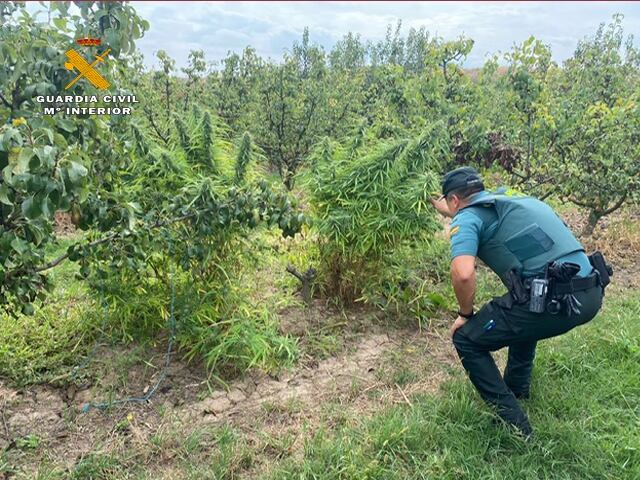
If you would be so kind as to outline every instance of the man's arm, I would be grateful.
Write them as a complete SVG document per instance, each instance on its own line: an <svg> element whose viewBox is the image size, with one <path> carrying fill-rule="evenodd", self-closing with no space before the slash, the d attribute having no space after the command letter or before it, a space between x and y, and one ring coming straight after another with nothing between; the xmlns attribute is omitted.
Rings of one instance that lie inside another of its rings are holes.
<svg viewBox="0 0 640 480"><path fill-rule="evenodd" d="M476 286L475 261L480 241L480 234L483 227L483 222L478 216L468 211L464 210L456 215L451 225L450 235L451 243L451 275L454 291L459 304L459 312L469 314L473 311L474 297ZM446 216L451 216L445 201L432 199L431 202L440 213ZM465 324L467 319L459 315L450 330L452 337L456 330Z"/></svg>
<svg viewBox="0 0 640 480"><path fill-rule="evenodd" d="M454 290L459 306L459 311L465 314L469 314L473 312L474 300L476 285L475 262L475 256L471 255L460 255L453 259L451 265L451 277ZM455 334L456 330L465 325L468 319L459 315L450 329L451 337Z"/></svg>
<svg viewBox="0 0 640 480"><path fill-rule="evenodd" d="M448 206L445 199L441 198L442 199L437 199L431 198L430 201L431 203L438 212L442 215L446 217L451 218L453 217L453 215L449 210Z"/></svg>
<svg viewBox="0 0 640 480"><path fill-rule="evenodd" d="M468 314L473 311L475 290L476 289L475 256L469 255L462 255L454 258L451 263L451 277L454 290L459 306L460 313Z"/></svg>

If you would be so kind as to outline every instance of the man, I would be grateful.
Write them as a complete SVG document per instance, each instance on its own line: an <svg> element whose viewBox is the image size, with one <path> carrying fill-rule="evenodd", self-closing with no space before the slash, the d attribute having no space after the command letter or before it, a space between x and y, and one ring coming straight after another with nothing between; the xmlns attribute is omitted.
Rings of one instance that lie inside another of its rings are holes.
<svg viewBox="0 0 640 480"><path fill-rule="evenodd" d="M442 182L442 197L431 202L440 214L453 218L450 231L451 245L451 279L459 305L458 316L451 329L453 343L472 382L484 400L495 407L499 416L528 439L533 433L527 417L517 400L528 398L537 340L562 334L592 319L601 307L604 287L608 283L610 268L601 263L586 255L582 246L563 222L548 205L534 198L506 192L487 192L478 173L473 168L463 167L447 173ZM476 282L475 266L476 256L497 274L510 291L503 296L495 298L476 312L473 307ZM502 377L490 352L509 346L506 368Z"/></svg>

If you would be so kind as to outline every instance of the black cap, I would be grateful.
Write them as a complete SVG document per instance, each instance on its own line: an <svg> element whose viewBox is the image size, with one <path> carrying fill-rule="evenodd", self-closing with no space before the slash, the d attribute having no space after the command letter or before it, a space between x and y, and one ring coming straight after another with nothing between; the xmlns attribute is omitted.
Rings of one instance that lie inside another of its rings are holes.
<svg viewBox="0 0 640 480"><path fill-rule="evenodd" d="M460 167L445 174L442 181L442 193L444 197L451 192L462 188L479 187L484 190L484 186L481 178L476 170L471 167Z"/></svg>

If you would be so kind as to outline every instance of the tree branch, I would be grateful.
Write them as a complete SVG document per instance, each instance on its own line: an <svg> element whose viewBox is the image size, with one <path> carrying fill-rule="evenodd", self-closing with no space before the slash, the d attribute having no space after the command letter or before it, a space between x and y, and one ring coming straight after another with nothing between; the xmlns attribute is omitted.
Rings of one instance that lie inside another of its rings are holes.
<svg viewBox="0 0 640 480"><path fill-rule="evenodd" d="M539 198L539 200L543 201L554 193L557 189L555 186L548 191L542 194Z"/></svg>
<svg viewBox="0 0 640 480"><path fill-rule="evenodd" d="M13 109L13 108L12 104L7 101L5 97L1 94L0 95L0 99L9 109Z"/></svg>
<svg viewBox="0 0 640 480"><path fill-rule="evenodd" d="M7 280L16 276L29 272L37 273L56 267L64 261L67 260L70 254L68 252L63 254L51 261L42 265L31 268L21 267L15 270L8 272L4 279ZM153 229L179 222L194 217L197 213L193 212L172 219L163 221L159 220L150 225L149 229ZM104 237L88 243L84 246L91 248L118 239L120 232L115 232ZM123 239L132 235L132 232L122 233L120 239Z"/></svg>
<svg viewBox="0 0 640 480"><path fill-rule="evenodd" d="M149 111L151 110L147 108L145 108L145 112L150 123L155 132L165 144L168 144L168 137L164 135L155 122L153 116L153 112Z"/></svg>
<svg viewBox="0 0 640 480"><path fill-rule="evenodd" d="M39 272L47 270L55 267L61 263L69 257L69 253L65 253L54 260L43 265L34 268L32 272ZM114 239L117 235L117 233L112 233L106 237L94 241L87 244L86 247L90 248L101 244L106 243Z"/></svg>
<svg viewBox="0 0 640 480"><path fill-rule="evenodd" d="M304 300L306 304L310 306L312 302L312 295L313 283L315 279L316 275L316 270L313 268L309 268L305 273L300 273L293 265L289 264L286 268L286 271L294 276L301 282L302 286L302 295Z"/></svg>
<svg viewBox="0 0 640 480"><path fill-rule="evenodd" d="M626 199L628 191L627 193L625 190L625 192L619 200L611 207L603 212L602 211L602 216L604 216L614 212L616 210L620 208Z"/></svg>
<svg viewBox="0 0 640 480"><path fill-rule="evenodd" d="M294 266L290 264L286 266L286 271L296 277L299 281L303 282L306 280L305 279L304 275L299 272L298 271Z"/></svg>
<svg viewBox="0 0 640 480"><path fill-rule="evenodd" d="M593 207L589 205L579 201L574 197L569 197L569 200L576 205L577 205L584 208L592 209Z"/></svg>

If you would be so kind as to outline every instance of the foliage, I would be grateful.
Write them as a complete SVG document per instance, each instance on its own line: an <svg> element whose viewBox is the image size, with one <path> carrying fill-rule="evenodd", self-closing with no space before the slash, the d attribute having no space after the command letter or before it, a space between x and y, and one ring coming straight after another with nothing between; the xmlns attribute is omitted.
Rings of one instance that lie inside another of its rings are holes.
<svg viewBox="0 0 640 480"><path fill-rule="evenodd" d="M150 75L144 75L140 74L140 81L138 85L147 101L144 106L144 112L151 128L150 136L162 142L166 145L169 141L171 128L172 112L174 112L184 104L175 100L177 87L180 83L171 75L175 70L175 61L163 50L159 50L156 54L162 68Z"/></svg>
<svg viewBox="0 0 640 480"><path fill-rule="evenodd" d="M45 305L34 305L34 314L22 316L18 321L9 314L4 312L0 313L0 375L11 380L18 385L44 382L58 376L68 374L74 366L80 364L80 358L91 345L99 330L104 325L103 312L99 298L93 299L86 283L76 280L77 268L76 264L68 263L54 270L51 275L54 285L64 285L64 288L55 288ZM48 254L60 254L73 243L67 239L56 245L50 244L47 248Z"/></svg>
<svg viewBox="0 0 640 480"><path fill-rule="evenodd" d="M412 326L421 329L430 327L433 321L441 315L443 310L455 309L456 302L452 291L446 286L449 273L449 243L443 238L434 237L426 241L408 243L395 248L393 255L385 256L378 267L381 274L373 279L375 283L366 286L362 299L380 309L396 321L403 321Z"/></svg>
<svg viewBox="0 0 640 480"><path fill-rule="evenodd" d="M640 79L640 51L634 46L632 37L624 38L620 16L616 16L608 26L601 25L594 37L581 41L575 53L551 84L552 90L551 112L555 126L556 138L552 145L554 153L551 164L546 167L556 181L554 190L560 197L589 210L589 220L585 233L590 234L600 218L618 209L626 202L637 202L640 198L640 152L638 135L640 123L640 91L638 87Z"/></svg>
<svg viewBox="0 0 640 480"><path fill-rule="evenodd" d="M0 303L5 304L15 300L26 313L33 310L31 303L47 283L44 275L40 274L37 267L44 259L44 248L54 237L52 226L54 212L78 209L88 201L90 188L95 188L123 162L127 148L117 119L82 118L74 120L60 116L42 116L35 95L58 94L73 76L64 66L64 53L73 43L74 36L99 36L108 40L114 56L122 58L134 50L134 40L141 36L148 24L139 18L130 6L109 2L81 5L79 15L68 15L69 2L53 2L49 8L54 15L49 23L38 21L17 3L6 2L1 6L0 53L0 123L4 124L0 129L0 198L2 213L2 228L0 232ZM92 93L88 82L77 82L69 92L73 94Z"/></svg>
<svg viewBox="0 0 640 480"><path fill-rule="evenodd" d="M295 44L291 55L286 55L281 65L269 64L264 71L259 90L260 99L264 107L257 112L258 116L256 123L260 144L275 167L287 188L291 189L294 184L294 176L321 131L320 117L326 105L326 85L324 81L326 74L324 54L320 48L311 44L306 30L301 44Z"/></svg>
<svg viewBox="0 0 640 480"><path fill-rule="evenodd" d="M281 335L278 330L275 316L264 307L252 305L248 300L251 294L248 284L243 281L247 267L243 252L236 248L234 258L222 258L214 270L205 273L204 277L170 272L166 280L151 275L142 279L135 275L136 271L125 266L118 267L99 287L109 306L108 332L112 338L128 341L144 342L166 329L169 312L167 302L173 287L176 291L177 343L186 360L202 362L211 376L220 380L234 376L254 367L272 372L289 365L297 358L297 345L291 338ZM163 265L155 262L152 271L164 274ZM233 243L233 247L242 247L237 243Z"/></svg>
<svg viewBox="0 0 640 480"><path fill-rule="evenodd" d="M165 240L180 231L184 238L203 237L203 243L215 244L234 234L218 232L244 226L255 227L261 221L279 225L287 235L294 234L303 218L293 213L290 200L271 191L266 182L244 185L245 172L255 150L248 137L243 144L244 151L233 186L234 171L231 162L231 143L224 139L226 130L209 111L203 112L196 104L181 115L176 112L166 118L176 126L151 124L150 129L163 140L164 147L150 147L147 127L138 121L122 118L90 118L73 121L59 116L45 117L36 113L37 107L29 96L27 100L15 100L9 115L25 114L1 130L0 145L5 161L0 197L3 210L2 252L3 266L2 302L19 301L26 312L32 311L31 303L46 285L46 276L42 272L68 258L82 263L81 273L88 276L90 259L111 259L111 266L127 264L141 267L156 248L167 250ZM19 54L30 59L36 55L28 49L45 43L42 37L54 35L47 43L58 47L48 52L54 65L62 62L62 50L72 43L62 22L54 21L55 28L23 14L6 17L10 27L16 22L22 23L6 30L7 35L30 35ZM81 229L110 232L92 242L70 247L67 254L50 262L44 262L44 246L54 238L52 228L53 213L72 210L74 220ZM172 109L171 84L172 61L160 51L159 55L164 61L160 81L164 82L167 105ZM207 256L207 247L197 246L181 251L184 266L202 260ZM21 92L32 74L22 70L23 60L18 61L21 68L7 67L15 83L14 91ZM204 67L201 54L193 54L188 72L190 89L197 82ZM60 90L68 78L48 78L60 70L34 69L51 82L45 89ZM79 32L83 20L89 25L101 13L82 6L82 17L73 16ZM131 8L109 3L106 12L114 18L133 12ZM52 10L66 11L67 4L52 4ZM182 225L181 230L167 228L177 222ZM143 22L134 16L127 24ZM121 50L134 47L123 41ZM122 35L132 33L123 26Z"/></svg>
<svg viewBox="0 0 640 480"><path fill-rule="evenodd" d="M492 150L497 148L502 166L511 172L522 188L543 198L553 195L587 209L590 217L583 234L591 234L599 219L621 207L626 202L637 202L639 169L637 138L638 112L637 108L640 55L631 37L624 38L621 16L616 15L609 25L602 24L594 36L581 41L574 54L561 68L552 61L550 49L532 36L504 56L509 65L505 75L494 77L498 64L487 62L480 78L481 85L480 96L491 95L481 110L487 112Z"/></svg>
<svg viewBox="0 0 640 480"><path fill-rule="evenodd" d="M544 165L546 152L545 145L549 143L551 135L549 131L552 122L546 110L548 105L544 100L547 73L551 67L551 50L539 40L530 37L520 45L516 46L505 56L509 63L507 74L507 80L512 94L510 100L512 104L511 115L506 119L511 128L507 138L510 143L518 146L523 158L520 166L521 176L526 181Z"/></svg>
<svg viewBox="0 0 640 480"><path fill-rule="evenodd" d="M440 159L446 156L448 146L446 132L441 124L434 124L416 139L377 143L372 146L362 144L359 132L347 144L336 144L327 139L320 143L314 153L315 174L310 186L315 227L320 237L321 268L325 292L348 303L360 298L366 288L381 281L385 273L381 268L385 258L392 257L400 245L425 239L439 227L428 201L438 184L437 173L440 167Z"/></svg>
<svg viewBox="0 0 640 480"><path fill-rule="evenodd" d="M630 107L638 93L638 54L632 37L623 37L621 16L615 16L611 23L580 43L574 56L561 67L553 61L550 48L532 36L502 56L491 56L478 72L462 67L474 44L471 39L444 40L422 29L411 29L403 37L400 23L388 27L386 38L377 42L364 42L358 34L350 32L327 53L310 43L308 32L279 65L259 57L249 48L240 56L232 53L225 61L225 71L211 83L222 100L218 109L224 117L245 128L257 125L254 134L270 161L290 188L312 145L324 134L340 142L363 120L378 138L390 139L416 135L431 122L440 120L446 123L451 143L450 162L445 167L469 163L506 170L519 187L544 198L555 194L591 210L591 224L623 203L635 200L634 190L637 159L632 132L625 137L610 135L601 145L617 145L615 156L608 155L612 162L624 166L616 175L610 175L602 160L581 158L600 137L588 139L589 133L580 130L589 121L599 101L613 109L617 101ZM598 186L589 198L577 198L585 194L586 182L564 181L578 172L598 171ZM303 58L315 75L303 76ZM626 131L633 132L633 120L629 119Z"/></svg>
<svg viewBox="0 0 640 480"><path fill-rule="evenodd" d="M227 129L209 112L193 108L186 116L175 118L177 127L165 147L150 148L151 164L144 157L134 160L127 182L128 196L144 211L144 221L117 242L96 246L87 258L87 264L99 279L106 279L107 284L100 288L119 317L112 319L111 328L119 329L119 335L129 339L143 339L152 336L166 326L167 304L173 283L178 293L179 319L178 342L188 359L201 358L210 371L240 372L252 366L273 369L295 358L295 346L288 338L278 335L272 315L249 305L241 280L247 247L246 240L251 230L264 226L279 226L285 236L295 235L305 219L286 195L273 191L265 180L258 181L255 160L258 155L249 134L244 134L235 144L222 138Z"/></svg>
<svg viewBox="0 0 640 480"><path fill-rule="evenodd" d="M68 260L80 263L79 277L87 280L110 309L122 314L110 319L110 328L125 338L147 339L165 325L171 285L176 283L183 301L178 342L188 358L203 358L211 372L221 370L240 371L252 366L272 369L295 358L295 343L278 334L272 316L248 306L239 292L235 294L248 232L263 225L280 227L285 236L295 235L304 220L286 194L274 190L261 177L255 160L262 158L249 133L235 141L229 140L228 130L217 116L197 103L193 95L203 83L204 59L201 53L192 54L185 85L171 77L175 64L161 51L162 72L136 83L140 70L132 69L130 82L125 76L118 79L144 90L150 86L162 86L159 105L168 107L164 116L155 116L156 106L143 107L146 118L81 118L74 121L60 116L42 117L31 97L15 101L8 114L14 119L0 132L0 147L5 159L0 195L3 211L2 303L10 310L15 303L21 304L25 314L40 310L30 302L42 297L49 277L42 273ZM7 18L6 39L26 34L20 56L30 59L42 53L28 50L27 45L51 44L57 48L45 52L55 67L72 41L63 22L38 23L19 9ZM74 223L88 235L48 262L45 247L56 239L52 227L55 211L71 211ZM41 348L25 347L8 366L13 369L28 355L38 355L43 347L54 356L68 344L80 325L61 323L60 344L42 343ZM51 82L44 87L37 83L30 95L60 91L69 79L43 68L34 76ZM33 74L21 69L25 60L18 58L4 70L21 93ZM123 26L122 35L132 34L125 25L141 21L135 16L125 22L120 11L134 15L131 7L108 3L109 20ZM99 13L83 4L76 32L89 33L79 27L81 22L91 23ZM67 4L54 4L50 10L66 13ZM134 48L124 40L114 51ZM21 377L38 376L38 364L35 371L20 373ZM34 331L49 332L48 322ZM70 360L62 354L59 364ZM74 93L83 93L78 83Z"/></svg>

